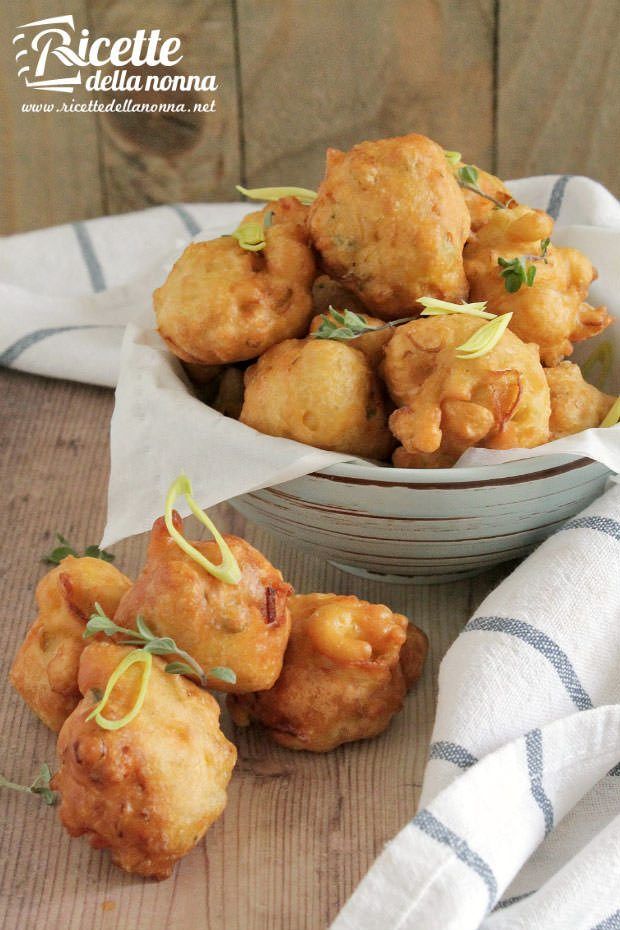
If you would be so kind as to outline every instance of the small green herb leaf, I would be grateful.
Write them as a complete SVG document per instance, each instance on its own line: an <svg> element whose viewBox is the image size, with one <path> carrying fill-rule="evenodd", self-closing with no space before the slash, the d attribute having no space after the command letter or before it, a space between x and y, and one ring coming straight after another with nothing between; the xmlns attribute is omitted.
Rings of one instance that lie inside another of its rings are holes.
<svg viewBox="0 0 620 930"><path fill-rule="evenodd" d="M476 186L478 181L479 175L478 169L473 165L464 165L457 170L457 177L460 183L467 185Z"/></svg>
<svg viewBox="0 0 620 930"><path fill-rule="evenodd" d="M546 262L546 258L549 247L551 241L549 237L541 240L541 253L540 257Z"/></svg>
<svg viewBox="0 0 620 930"><path fill-rule="evenodd" d="M50 782L52 777L52 773L48 764L44 763L40 767L36 777L30 786L22 785L10 781L0 774L0 786L21 792L28 793L39 796L46 805L52 806L57 803L58 795L50 788Z"/></svg>
<svg viewBox="0 0 620 930"><path fill-rule="evenodd" d="M209 670L208 675L209 678L215 678L232 684L236 684L236 675L234 671L227 667L215 667Z"/></svg>
<svg viewBox="0 0 620 930"><path fill-rule="evenodd" d="M59 564L66 556L80 557L78 553L65 537L59 533L56 533L56 539L61 544L52 549L50 553L44 556L43 560L49 564ZM83 555L88 557L97 558L107 562L113 562L115 557L110 553L101 549L95 545L91 545L86 547Z"/></svg>

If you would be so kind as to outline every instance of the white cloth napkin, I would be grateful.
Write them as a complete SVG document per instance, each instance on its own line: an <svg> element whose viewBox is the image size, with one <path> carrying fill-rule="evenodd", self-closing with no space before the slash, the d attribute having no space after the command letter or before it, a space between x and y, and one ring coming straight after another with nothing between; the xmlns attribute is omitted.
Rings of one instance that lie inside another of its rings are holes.
<svg viewBox="0 0 620 930"><path fill-rule="evenodd" d="M419 812L386 847L333 924L331 930L577 930L618 930L620 926L620 573L620 487L616 486L550 538L486 599L445 656L440 667L438 708Z"/></svg>

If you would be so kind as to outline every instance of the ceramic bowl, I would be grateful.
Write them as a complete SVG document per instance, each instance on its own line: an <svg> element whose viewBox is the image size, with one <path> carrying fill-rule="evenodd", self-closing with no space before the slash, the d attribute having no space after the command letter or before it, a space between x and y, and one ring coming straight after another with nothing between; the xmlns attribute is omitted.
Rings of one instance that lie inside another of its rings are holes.
<svg viewBox="0 0 620 930"><path fill-rule="evenodd" d="M277 486L251 492L231 502L245 517L316 556L327 559L347 571L388 581L428 583L456 580L473 575L495 564L523 557L564 522L594 500L604 489L610 472L607 468L584 457L556 455L487 467L423 470L401 469L343 463Z"/></svg>

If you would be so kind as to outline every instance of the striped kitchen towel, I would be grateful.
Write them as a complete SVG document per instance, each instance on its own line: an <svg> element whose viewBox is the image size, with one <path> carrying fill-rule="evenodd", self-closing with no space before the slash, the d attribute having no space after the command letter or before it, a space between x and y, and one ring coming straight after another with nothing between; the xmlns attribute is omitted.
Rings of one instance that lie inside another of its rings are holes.
<svg viewBox="0 0 620 930"><path fill-rule="evenodd" d="M419 812L386 847L333 924L335 930L620 930L620 486L614 485L603 497L547 540L487 597L445 656L440 667L438 708Z"/></svg>
<svg viewBox="0 0 620 930"><path fill-rule="evenodd" d="M195 204L162 206L139 212L70 224L0 239L0 365L33 373L110 386L116 385L124 326L130 321L152 327L151 293L162 282L171 264L192 237L211 238L232 230L250 207L244 202L221 204ZM516 199L547 210L560 225L583 224L601 227L620 226L620 205L604 187L587 178L564 175L537 177L509 182Z"/></svg>

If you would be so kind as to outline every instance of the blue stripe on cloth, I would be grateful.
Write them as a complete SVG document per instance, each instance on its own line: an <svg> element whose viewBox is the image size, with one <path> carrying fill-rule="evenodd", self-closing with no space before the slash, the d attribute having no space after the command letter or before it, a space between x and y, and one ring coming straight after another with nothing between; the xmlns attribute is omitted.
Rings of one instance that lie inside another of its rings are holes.
<svg viewBox="0 0 620 930"><path fill-rule="evenodd" d="M193 236L200 232L201 227L185 207L179 204L169 204L168 206L174 211L181 220L184 226L191 236Z"/></svg>
<svg viewBox="0 0 620 930"><path fill-rule="evenodd" d="M471 849L465 840L460 837L442 823L429 810L422 810L412 819L412 824L438 842L452 850L456 857L480 877L486 886L489 898L488 913L494 905L497 895L497 882L490 866L476 852Z"/></svg>
<svg viewBox="0 0 620 930"><path fill-rule="evenodd" d="M477 763L478 759L474 756L464 747L458 744L447 741L438 741L431 744L429 756L430 759L441 759L452 763L462 769L467 769Z"/></svg>
<svg viewBox="0 0 620 930"><path fill-rule="evenodd" d="M593 930L620 930L620 910L610 915L601 922L591 929Z"/></svg>
<svg viewBox="0 0 620 930"><path fill-rule="evenodd" d="M559 533L571 529L590 529L607 535L619 541L620 541L620 523L612 518L596 515L580 517L568 521L560 529L555 532Z"/></svg>
<svg viewBox="0 0 620 930"><path fill-rule="evenodd" d="M83 324L81 325L72 325L53 327L37 330L22 337L8 347L0 355L0 366L6 367L10 367L22 353L32 346L45 339L53 335L69 331L91 329L114 328L124 328L122 324Z"/></svg>
<svg viewBox="0 0 620 930"><path fill-rule="evenodd" d="M580 710L592 709L593 705L591 699L583 687L566 653L548 636L534 627L517 619L494 616L474 618L464 627L464 632L479 631L488 631L499 632L516 637L541 653L553 667L576 707Z"/></svg>
<svg viewBox="0 0 620 930"><path fill-rule="evenodd" d="M561 209L567 184L573 175L567 174L558 178L554 184L551 193L547 209L547 213L551 216L553 220L557 220Z"/></svg>
<svg viewBox="0 0 620 930"><path fill-rule="evenodd" d="M535 893L535 889L527 892L504 899L499 902L494 909L495 911L509 907L529 897Z"/></svg>
<svg viewBox="0 0 620 930"><path fill-rule="evenodd" d="M85 224L81 222L76 222L72 224L85 263L89 274L93 291L98 292L105 290L106 284L101 265L94 249L93 243Z"/></svg>
<svg viewBox="0 0 620 930"><path fill-rule="evenodd" d="M554 815L553 806L542 785L543 767L543 747L541 730L537 728L525 734L525 745L528 771L532 796L543 814L545 827L545 838L550 833L554 825Z"/></svg>

